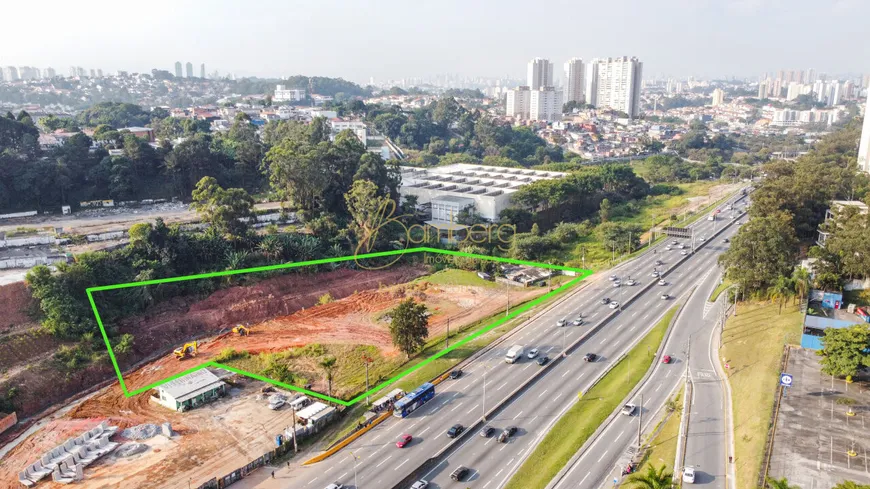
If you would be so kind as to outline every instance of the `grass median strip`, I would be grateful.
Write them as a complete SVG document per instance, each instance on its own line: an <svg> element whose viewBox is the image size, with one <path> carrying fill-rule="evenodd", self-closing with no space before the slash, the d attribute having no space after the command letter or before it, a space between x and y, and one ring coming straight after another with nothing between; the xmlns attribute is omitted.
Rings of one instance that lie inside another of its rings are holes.
<svg viewBox="0 0 870 489"><path fill-rule="evenodd" d="M668 311L662 319L625 357L561 417L511 479L505 489L543 489L568 462L600 425L620 404L654 362L654 357L648 352L655 352L661 343L670 321L679 309L675 307Z"/></svg>
<svg viewBox="0 0 870 489"><path fill-rule="evenodd" d="M740 303L737 316L729 317L724 330L723 345L720 353L729 367L726 371L732 390L734 436L735 442L736 486L743 488L755 487L762 461L780 370L780 361L785 342L796 344L800 342L802 315L797 304L783 308L782 314L778 314L779 306L775 303Z"/></svg>

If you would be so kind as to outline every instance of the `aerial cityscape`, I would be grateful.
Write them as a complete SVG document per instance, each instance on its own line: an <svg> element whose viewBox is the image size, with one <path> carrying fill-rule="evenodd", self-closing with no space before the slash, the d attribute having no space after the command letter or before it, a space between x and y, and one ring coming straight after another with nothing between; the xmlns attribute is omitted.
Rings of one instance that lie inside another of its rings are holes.
<svg viewBox="0 0 870 489"><path fill-rule="evenodd" d="M94 0L81 4L5 5L0 55L0 385L0 488L164 489L676 489L696 485L718 489L870 489L870 239L870 117L866 117L870 72L854 19L870 14L870 6L854 1L625 2L608 4L490 2L286 4L269 0L245 7L222 0L130 6ZM817 28L817 39L794 37L809 18Z"/></svg>

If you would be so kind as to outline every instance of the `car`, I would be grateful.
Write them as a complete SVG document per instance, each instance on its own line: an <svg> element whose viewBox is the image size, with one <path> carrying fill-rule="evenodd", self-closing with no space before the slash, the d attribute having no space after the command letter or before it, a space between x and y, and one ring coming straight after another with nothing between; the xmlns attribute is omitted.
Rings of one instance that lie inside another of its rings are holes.
<svg viewBox="0 0 870 489"><path fill-rule="evenodd" d="M619 288L621 285L622 284L618 281L617 281L612 284L613 289L614 288Z"/></svg>
<svg viewBox="0 0 870 489"><path fill-rule="evenodd" d="M731 242L730 241L728 238L725 238L723 241L723 243L727 244Z"/></svg>
<svg viewBox="0 0 870 489"><path fill-rule="evenodd" d="M660 296L662 300L666 300L670 299L670 295L667 293L665 293Z"/></svg>
<svg viewBox="0 0 870 489"><path fill-rule="evenodd" d="M483 427L479 433L479 436L486 438L488 438L493 433L495 429L491 426L487 425Z"/></svg>
<svg viewBox="0 0 870 489"><path fill-rule="evenodd" d="M549 358L546 356L542 356L537 359L537 363L539 366L543 366L547 364L549 362Z"/></svg>
<svg viewBox="0 0 870 489"><path fill-rule="evenodd" d="M695 479L695 471L693 467L685 467L682 472L682 481L686 483L694 483Z"/></svg>
<svg viewBox="0 0 870 489"><path fill-rule="evenodd" d="M611 275L609 278L610 281L615 281L619 279L618 276L614 275Z"/></svg>
<svg viewBox="0 0 870 489"><path fill-rule="evenodd" d="M572 321L572 324L575 326L579 326L583 324L583 322L584 322L582 318L579 317Z"/></svg>
<svg viewBox="0 0 870 489"><path fill-rule="evenodd" d="M584 355L584 358L583 358L585 362L593 362L597 359L597 355L593 353L588 353Z"/></svg>
<svg viewBox="0 0 870 489"><path fill-rule="evenodd" d="M452 379L456 379L460 378L463 374L463 372L460 368L455 370L451 371L449 377Z"/></svg>
<svg viewBox="0 0 870 489"><path fill-rule="evenodd" d="M651 276L656 277L660 275L660 272L656 270L654 270L651 272Z"/></svg>
<svg viewBox="0 0 870 489"><path fill-rule="evenodd" d="M461 434L464 430L465 429L463 425L459 424L454 424L447 432L447 436L450 438L455 438Z"/></svg>
<svg viewBox="0 0 870 489"><path fill-rule="evenodd" d="M278 410L286 404L285 400L281 398L277 398L269 403L268 407L272 410Z"/></svg>
<svg viewBox="0 0 870 489"><path fill-rule="evenodd" d="M676 240L673 240L672 243L673 245L677 245L680 243Z"/></svg>
<svg viewBox="0 0 870 489"><path fill-rule="evenodd" d="M609 304L609 307L612 309L616 309L618 308L620 304L618 302L614 301Z"/></svg>
<svg viewBox="0 0 870 489"><path fill-rule="evenodd" d="M632 286L636 285L636 281L629 279L626 283L626 285L631 286Z"/></svg>
<svg viewBox="0 0 870 489"><path fill-rule="evenodd" d="M606 297L604 299L603 297L601 301L603 305L604 303L605 305L610 303L610 298Z"/></svg>
<svg viewBox="0 0 870 489"><path fill-rule="evenodd" d="M502 443L506 443L509 439L512 436L516 433L517 429L515 426L507 426L498 437L497 442Z"/></svg>
<svg viewBox="0 0 870 489"><path fill-rule="evenodd" d="M539 350L536 348L532 348L527 354L527 358L529 359L533 359L537 357L539 353Z"/></svg>
<svg viewBox="0 0 870 489"><path fill-rule="evenodd" d="M689 254L690 253L686 250L682 250L681 253L681 255L685 256Z"/></svg>
<svg viewBox="0 0 870 489"><path fill-rule="evenodd" d="M700 238L699 236L699 241L703 242L705 241L705 237L701 236Z"/></svg>
<svg viewBox="0 0 870 489"><path fill-rule="evenodd" d="M409 444L410 444L412 440L412 436L409 434L403 434L396 443L397 448L403 448Z"/></svg>
<svg viewBox="0 0 870 489"><path fill-rule="evenodd" d="M324 489L343 489L344 487L341 483L335 482L325 487L327 488Z"/></svg>
<svg viewBox="0 0 870 489"><path fill-rule="evenodd" d="M738 226L743 224L743 223L742 221L738 221L737 224Z"/></svg>
<svg viewBox="0 0 870 489"><path fill-rule="evenodd" d="M662 363L666 364L670 364L672 361L672 357L669 355L664 355L662 359Z"/></svg>
<svg viewBox="0 0 870 489"><path fill-rule="evenodd" d="M637 408L635 404L633 404L629 403L629 404L624 405L621 411L621 414L628 416L632 416L635 412Z"/></svg>
<svg viewBox="0 0 870 489"><path fill-rule="evenodd" d="M661 286L666 286L667 284L668 283L664 280L660 280L656 283Z"/></svg>
<svg viewBox="0 0 870 489"><path fill-rule="evenodd" d="M418 480L409 488L412 489L424 489L429 486L429 482L425 480Z"/></svg>
<svg viewBox="0 0 870 489"><path fill-rule="evenodd" d="M686 249L686 245L682 244L678 246L680 247L678 248L682 249Z"/></svg>
<svg viewBox="0 0 870 489"><path fill-rule="evenodd" d="M663 262L660 260L656 260L655 263L655 265L659 266L663 265Z"/></svg>
<svg viewBox="0 0 870 489"><path fill-rule="evenodd" d="M460 466L452 472L450 476L452 480L457 481L461 481L469 474L469 469L463 466Z"/></svg>

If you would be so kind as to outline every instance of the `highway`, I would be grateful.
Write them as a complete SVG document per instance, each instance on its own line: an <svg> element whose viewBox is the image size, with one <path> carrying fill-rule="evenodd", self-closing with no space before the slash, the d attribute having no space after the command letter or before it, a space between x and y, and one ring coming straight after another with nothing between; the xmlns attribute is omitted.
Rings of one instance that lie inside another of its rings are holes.
<svg viewBox="0 0 870 489"><path fill-rule="evenodd" d="M492 423L498 429L514 423L520 431L508 444L496 445L494 440L481 438L474 434L460 441L461 447L451 453L427 475L433 488L450 486L449 474L458 464L466 465L473 471L466 485L476 487L500 487L533 443L586 386L649 328L672 306L673 300L659 299L663 291L675 296L685 293L704 275L714 268L718 250L701 250L666 276L667 286L655 286L619 312L601 303L603 296L623 302L654 278L650 275L654 268L667 269L682 257L681 250L664 251L670 240L655 246L655 253L649 251L611 271L625 281L631 276L639 285L614 288L606 276L572 293L565 299L520 326L511 339L496 346L462 369L466 372L460 379L444 382L437 387L435 398L405 419L389 419L329 459L311 466L294 468L288 475L293 488L322 488L335 481L356 489L392 487L428 459L455 443L444 434L452 424L474 425L487 410L504 400L541 368L532 360L524 359L513 365L504 363L504 354L515 343L538 348L542 354L554 359L569 344L584 335L589 336L585 344L561 362L552 366L541 381L536 382L498 414ZM722 219L711 222L704 219L695 224L697 236L709 235L724 224ZM558 319L574 320L581 313L586 323L581 326L557 327ZM406 432L415 438L406 448L398 449L394 442ZM615 318L592 335L589 330L613 312ZM588 350L602 356L594 363L583 363L582 356ZM665 262L657 267L656 260Z"/></svg>
<svg viewBox="0 0 870 489"><path fill-rule="evenodd" d="M704 468L711 474L717 473L713 487L724 487L724 451L725 445L724 424L719 428L713 420L717 418L722 421L722 400L721 385L709 381L717 377L711 347L718 346L718 335L715 327L721 301L714 306L707 306L707 299L720 281L720 275L711 262L704 260L706 271L691 296L682 309L671 334L665 343L664 354L670 354L673 359L671 364L656 363L650 376L630 402L640 406L643 400L642 432L645 434L654 427L665 404L684 384L687 356L690 374L696 387L692 397L690 441L688 445L687 460L695 461L697 470ZM637 448L640 417L628 417L620 415L590 444L553 489L612 487L614 480L622 480L622 470L630 460L629 449ZM714 258L728 246L721 241L725 237L729 237L737 231L735 226L718 237L716 242L699 252ZM696 483L714 482L699 471L696 476ZM673 460L665 464L672 469Z"/></svg>

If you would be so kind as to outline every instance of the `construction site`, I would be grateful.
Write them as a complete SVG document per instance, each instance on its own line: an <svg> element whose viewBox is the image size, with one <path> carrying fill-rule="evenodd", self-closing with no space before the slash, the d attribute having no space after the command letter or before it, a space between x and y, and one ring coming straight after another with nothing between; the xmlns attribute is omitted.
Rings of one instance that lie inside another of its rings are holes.
<svg viewBox="0 0 870 489"><path fill-rule="evenodd" d="M316 275L293 275L274 277L249 286L223 289L202 300L158 305L145 316L123 320L118 331L136 333L136 350L166 352L123 375L129 391L151 385L210 360L331 395L343 399L365 392L367 366L371 386L400 372L407 359L391 344L389 311L408 297L428 307L430 339L481 325L509 307L545 294L548 288L513 286L482 279L472 272L448 270L429 275L425 267L408 265L379 271L337 270ZM208 368L161 386L127 398L116 381L53 413L22 435L7 453L0 453L0 488L15 487L41 476L37 487L60 487L69 480L84 488L158 487L163 488L198 487L208 480L230 473L276 447L276 436L287 433L295 411L275 404L276 396L292 401L299 395L289 390L273 391L269 384L219 369ZM118 444L110 453L87 435L101 426L118 429L106 443ZM336 408L310 398L313 419L323 419ZM321 365L328 356L336 359L331 383Z"/></svg>

